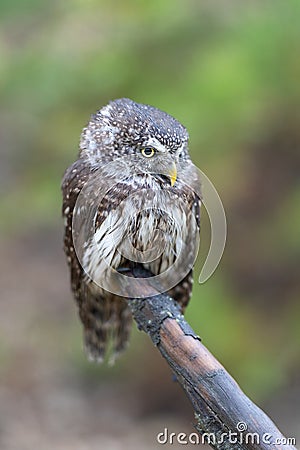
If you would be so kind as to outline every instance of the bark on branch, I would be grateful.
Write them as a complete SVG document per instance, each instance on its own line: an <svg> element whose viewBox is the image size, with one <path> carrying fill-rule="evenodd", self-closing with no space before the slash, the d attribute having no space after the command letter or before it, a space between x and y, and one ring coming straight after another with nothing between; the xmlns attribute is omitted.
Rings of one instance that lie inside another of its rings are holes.
<svg viewBox="0 0 300 450"><path fill-rule="evenodd" d="M210 352L205 347L181 314L177 303L166 294L158 294L157 296L138 299L132 299L128 301L139 329L146 332L176 375L178 381L182 386L193 405L197 422L195 426L200 435L207 433L205 440L212 447L219 450L230 449L262 449L269 450L273 449L296 450L281 433L268 416L245 395L236 382ZM135 269L129 276L140 277L145 277L146 273L139 269ZM244 425L248 428L242 433L242 429ZM238 441L234 442L237 437Z"/></svg>

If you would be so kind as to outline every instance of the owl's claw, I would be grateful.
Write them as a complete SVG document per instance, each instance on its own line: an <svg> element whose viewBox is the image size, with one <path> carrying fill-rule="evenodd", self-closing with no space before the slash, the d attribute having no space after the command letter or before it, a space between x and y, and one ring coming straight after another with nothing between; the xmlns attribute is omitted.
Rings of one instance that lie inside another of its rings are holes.
<svg viewBox="0 0 300 450"><path fill-rule="evenodd" d="M151 274L146 271L141 266L134 262L130 262L130 266L128 267L120 267L116 270L120 273L125 273L125 274L129 272L136 278L142 278L146 277L146 278L151 276Z"/></svg>
<svg viewBox="0 0 300 450"><path fill-rule="evenodd" d="M131 272L132 270L131 268L127 267L119 267L117 270L117 272L122 273Z"/></svg>

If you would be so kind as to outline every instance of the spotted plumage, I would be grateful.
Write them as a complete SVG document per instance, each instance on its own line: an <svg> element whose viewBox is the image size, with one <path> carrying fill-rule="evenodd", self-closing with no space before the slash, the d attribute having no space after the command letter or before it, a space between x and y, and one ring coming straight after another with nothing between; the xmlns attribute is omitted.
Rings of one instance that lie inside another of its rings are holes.
<svg viewBox="0 0 300 450"><path fill-rule="evenodd" d="M135 249L140 252L146 252L155 244L158 248L164 244L161 255L152 261L140 263L154 275L163 273L174 265L182 242L187 243L191 257L196 251L195 242L200 226L200 182L197 171L188 154L188 135L186 129L173 117L153 107L136 103L128 99L121 99L111 102L93 115L81 134L79 158L66 170L62 183L63 199L63 214L65 222L64 247L71 274L71 285L83 325L85 347L90 358L101 362L111 340L112 356L120 353L127 346L131 325L131 315L125 298L101 287L103 281L109 282L109 273L103 261L103 255L115 270L125 270L133 264L119 249L126 244L125 237L129 236ZM95 245L89 239L83 244L81 261L74 247L73 224L73 215L79 195L90 180L101 176L102 190L106 182L109 187L102 195L91 196L87 203L96 201L100 198L94 225ZM192 262L183 277L178 270L178 282L167 291L185 309L191 296L192 280ZM122 226L127 219L125 236ZM174 222L180 229L180 234L174 226ZM134 209L136 215L130 215ZM125 165L122 158L127 158ZM159 229L162 234L155 234Z"/></svg>

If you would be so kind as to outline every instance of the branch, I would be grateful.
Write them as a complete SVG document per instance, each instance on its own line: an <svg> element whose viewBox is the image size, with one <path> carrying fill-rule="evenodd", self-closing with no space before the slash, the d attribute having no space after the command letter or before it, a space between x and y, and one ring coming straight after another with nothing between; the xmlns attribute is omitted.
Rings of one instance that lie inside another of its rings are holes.
<svg viewBox="0 0 300 450"><path fill-rule="evenodd" d="M135 320L139 329L147 333L162 355L176 375L178 381L185 391L193 405L197 422L195 426L204 441L212 447L219 450L228 449L279 449L290 450L295 449L281 433L268 416L251 401L242 391L235 381L224 368L205 347L181 314L179 306L172 298L165 294L159 294L154 297L134 299L128 301ZM141 269L136 269L128 275L140 278L150 274ZM247 429L241 433L244 424Z"/></svg>

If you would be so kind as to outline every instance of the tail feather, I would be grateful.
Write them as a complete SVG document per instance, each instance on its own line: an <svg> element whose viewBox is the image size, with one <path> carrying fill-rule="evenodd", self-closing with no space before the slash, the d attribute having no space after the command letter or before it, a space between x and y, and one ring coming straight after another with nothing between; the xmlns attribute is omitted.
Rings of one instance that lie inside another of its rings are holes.
<svg viewBox="0 0 300 450"><path fill-rule="evenodd" d="M115 359L127 346L130 334L132 320L131 313L126 301L119 297L111 296L105 297L101 295L95 295L90 293L79 306L80 315L84 328L84 346L89 359L96 362L102 362L109 351L109 361L113 362Z"/></svg>
<svg viewBox="0 0 300 450"><path fill-rule="evenodd" d="M116 320L114 321L113 336L113 352L116 354L123 352L126 348L128 344L132 322L132 317L131 312L128 306L126 301L122 300L119 304L116 313Z"/></svg>

